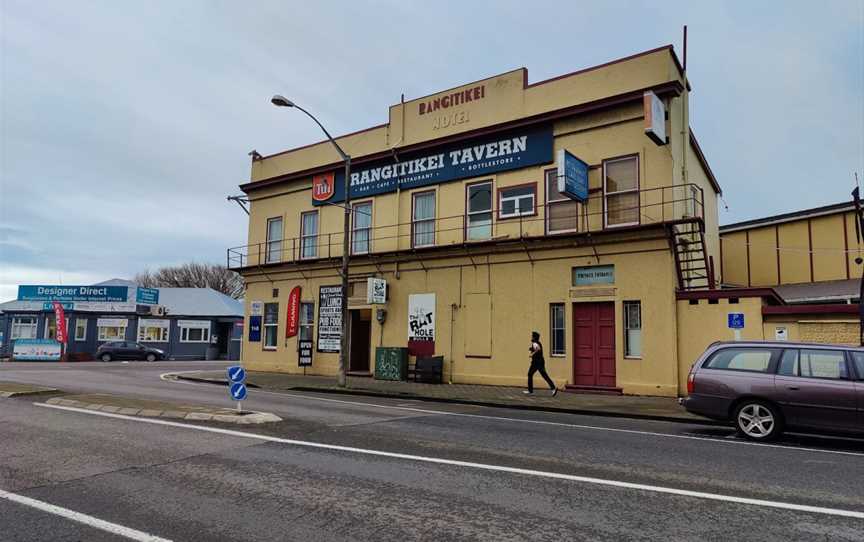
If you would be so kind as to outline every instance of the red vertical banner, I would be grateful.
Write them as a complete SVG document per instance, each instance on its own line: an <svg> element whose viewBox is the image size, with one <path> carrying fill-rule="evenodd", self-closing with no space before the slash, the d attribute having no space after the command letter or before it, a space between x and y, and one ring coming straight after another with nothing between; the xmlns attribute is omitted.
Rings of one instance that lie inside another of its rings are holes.
<svg viewBox="0 0 864 542"><path fill-rule="evenodd" d="M285 337L288 338L296 336L298 332L299 324L299 310L301 290L301 286L296 286L291 291L288 299L286 333Z"/></svg>
<svg viewBox="0 0 864 542"><path fill-rule="evenodd" d="M53 306L55 317L56 340L62 344L66 344L68 339L67 334L65 315L62 303L54 300Z"/></svg>

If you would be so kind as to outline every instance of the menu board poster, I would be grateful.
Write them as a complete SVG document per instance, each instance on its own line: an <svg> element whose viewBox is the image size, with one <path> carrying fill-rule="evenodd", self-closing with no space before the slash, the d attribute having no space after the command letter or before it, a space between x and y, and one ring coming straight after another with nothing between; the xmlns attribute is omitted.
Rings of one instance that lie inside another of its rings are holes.
<svg viewBox="0 0 864 542"><path fill-rule="evenodd" d="M317 352L336 353L340 352L342 325L342 286L321 286L319 292L319 305L317 335Z"/></svg>

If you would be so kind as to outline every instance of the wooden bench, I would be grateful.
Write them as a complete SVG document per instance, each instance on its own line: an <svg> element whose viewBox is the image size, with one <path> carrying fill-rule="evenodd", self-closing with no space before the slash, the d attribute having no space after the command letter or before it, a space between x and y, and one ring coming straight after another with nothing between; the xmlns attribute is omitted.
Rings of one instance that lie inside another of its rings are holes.
<svg viewBox="0 0 864 542"><path fill-rule="evenodd" d="M443 356L437 356L433 357L418 357L413 367L409 369L409 375L414 382L436 383L440 385L443 381L443 368L444 360Z"/></svg>

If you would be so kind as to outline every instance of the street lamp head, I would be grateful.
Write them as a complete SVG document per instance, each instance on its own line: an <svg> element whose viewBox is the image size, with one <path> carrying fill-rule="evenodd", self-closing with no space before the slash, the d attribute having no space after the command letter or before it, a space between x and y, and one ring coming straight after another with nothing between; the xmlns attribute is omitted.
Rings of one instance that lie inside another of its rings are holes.
<svg viewBox="0 0 864 542"><path fill-rule="evenodd" d="M295 105L294 103L283 96L279 95L274 95L271 99L271 103L276 106L283 107L294 107Z"/></svg>

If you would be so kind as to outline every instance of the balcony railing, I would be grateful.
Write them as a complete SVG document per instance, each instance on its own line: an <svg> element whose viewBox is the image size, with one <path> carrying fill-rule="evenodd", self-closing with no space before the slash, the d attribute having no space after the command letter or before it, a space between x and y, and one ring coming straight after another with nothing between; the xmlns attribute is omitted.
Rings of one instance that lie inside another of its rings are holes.
<svg viewBox="0 0 864 542"><path fill-rule="evenodd" d="M617 195L591 194L586 202L577 204L568 200L535 205L531 212L505 218L497 208L485 213L451 215L433 219L374 225L367 229L355 230L350 243L352 254L359 256L370 254L427 249L487 242L550 237L609 231L629 227L660 224L688 219L704 219L704 192L697 184L685 184L645 189ZM339 231L314 235L261 242L227 249L227 266L232 269L279 263L310 262L342 256L343 233Z"/></svg>

